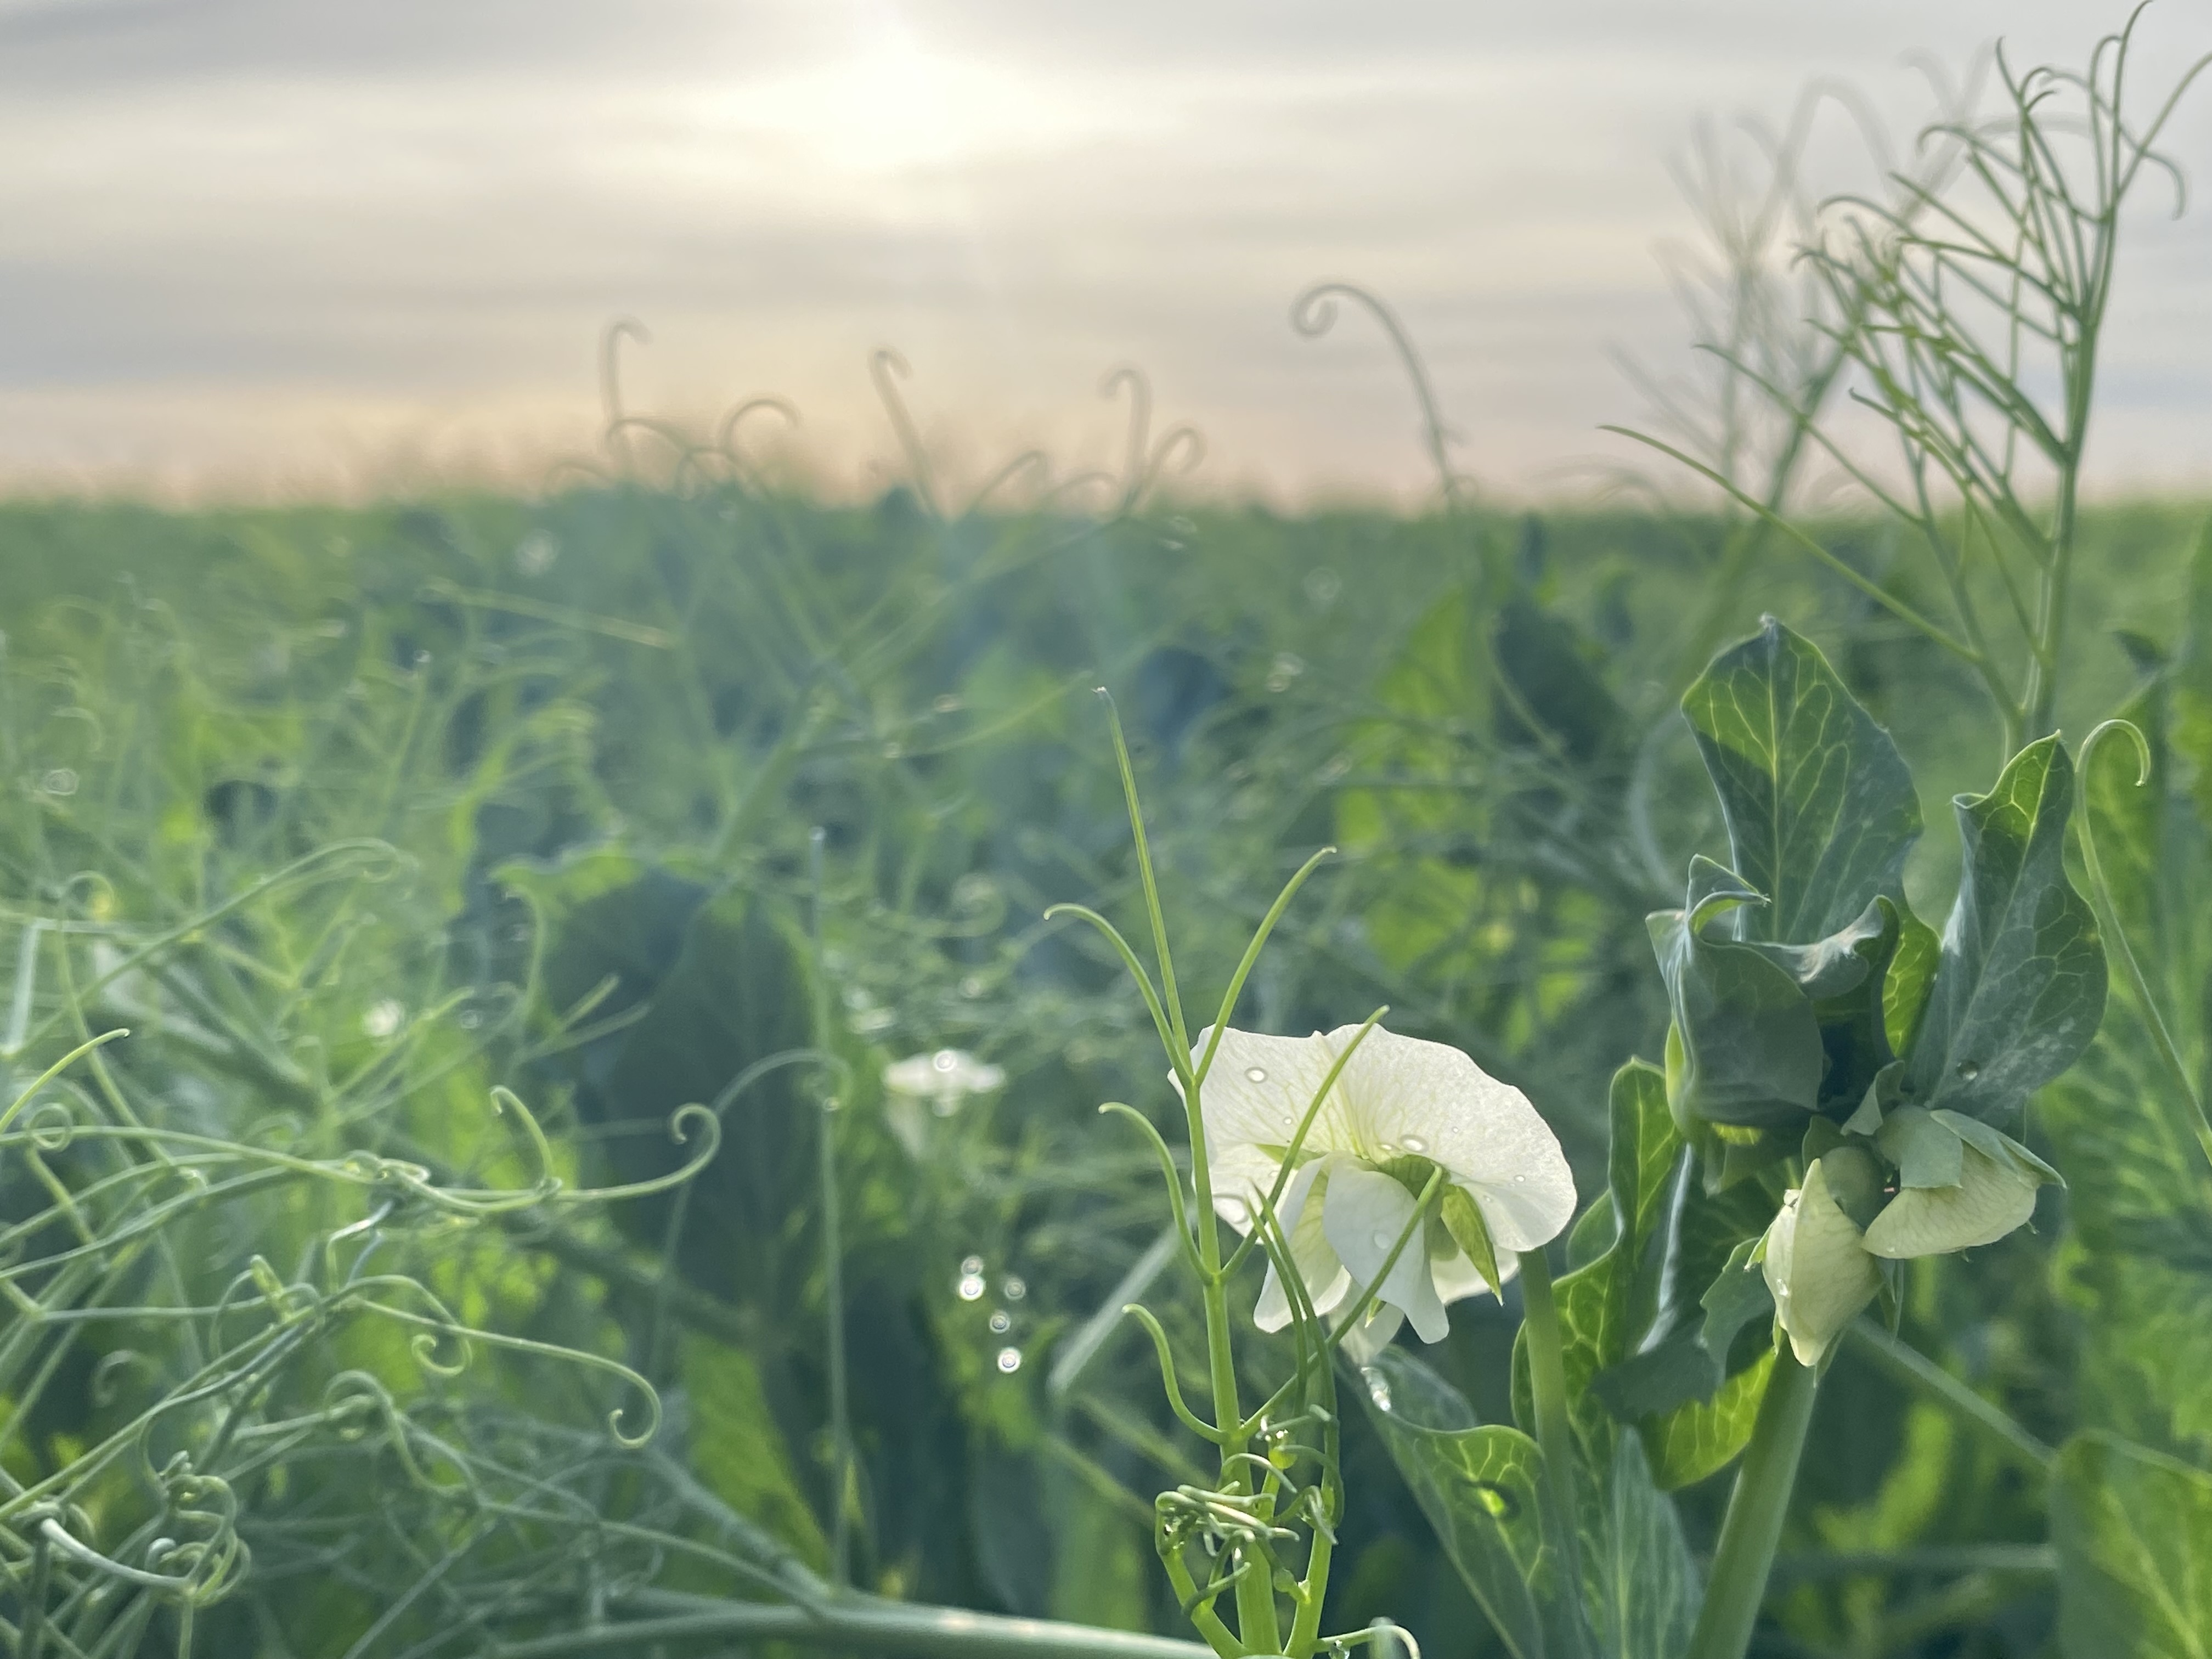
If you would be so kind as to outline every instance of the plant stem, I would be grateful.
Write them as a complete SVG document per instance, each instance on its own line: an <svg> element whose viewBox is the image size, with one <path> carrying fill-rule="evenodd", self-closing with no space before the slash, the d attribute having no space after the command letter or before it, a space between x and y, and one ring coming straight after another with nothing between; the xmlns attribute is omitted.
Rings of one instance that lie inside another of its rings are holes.
<svg viewBox="0 0 2212 1659"><path fill-rule="evenodd" d="M2048 1474L2057 1452L1960 1380L1868 1318L1861 1317L1848 1328L1847 1335L1870 1358L1899 1380L1929 1395L1957 1413L1968 1425L1981 1431L1997 1447L2036 1475Z"/></svg>
<svg viewBox="0 0 2212 1659"><path fill-rule="evenodd" d="M1543 1455L1550 1508L1554 1516L1573 1626L1579 1632L1583 1626L1580 1567L1574 1479L1575 1449L1565 1370L1562 1338L1548 1259L1540 1247L1518 1255L1538 1443Z"/></svg>
<svg viewBox="0 0 2212 1659"><path fill-rule="evenodd" d="M641 1595L630 1604L647 1617L575 1629L510 1644L501 1650L509 1659L541 1659L589 1652L642 1652L654 1643L716 1638L744 1644L775 1642L824 1645L851 1651L889 1652L925 1659L998 1656L1000 1659L1212 1659L1210 1649L1193 1642L1076 1625L857 1597L809 1607L715 1600L702 1596L663 1592Z"/></svg>
<svg viewBox="0 0 2212 1659"><path fill-rule="evenodd" d="M1779 1352L1728 1506L1705 1598L1686 1659L1743 1659L1755 1626L1795 1481L1818 1387L1819 1372L1800 1364L1786 1346Z"/></svg>

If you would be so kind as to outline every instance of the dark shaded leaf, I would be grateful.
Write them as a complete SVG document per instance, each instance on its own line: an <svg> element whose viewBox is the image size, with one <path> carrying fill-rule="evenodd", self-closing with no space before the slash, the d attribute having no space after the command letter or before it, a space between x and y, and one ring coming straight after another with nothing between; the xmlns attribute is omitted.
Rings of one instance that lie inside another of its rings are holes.
<svg viewBox="0 0 2212 1659"><path fill-rule="evenodd" d="M1921 831L1922 819L1910 774L1890 738L1856 702L1816 647L1770 617L1759 634L1722 653L1686 694L1682 704L1723 805L1735 870L1770 901L1763 909L1740 913L1743 936L1803 945L1846 928L1877 896L1899 896L1904 859Z"/></svg>
<svg viewBox="0 0 2212 1659"><path fill-rule="evenodd" d="M1965 857L1959 895L1943 938L1942 959L1905 1072L1905 1091L1918 1103L1993 1121L2014 1117L2031 1093L2072 1065L2094 1036L2104 1006L2107 972L2092 911L2069 881L2064 867L2065 830L2073 798L2073 764L2055 735L2030 744L2010 761L1990 795L1956 799Z"/></svg>

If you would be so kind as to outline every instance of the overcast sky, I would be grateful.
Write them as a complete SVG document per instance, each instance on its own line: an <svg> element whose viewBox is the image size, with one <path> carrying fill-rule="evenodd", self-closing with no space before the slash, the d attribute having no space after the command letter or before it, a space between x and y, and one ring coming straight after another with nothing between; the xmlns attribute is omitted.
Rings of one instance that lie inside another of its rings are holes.
<svg viewBox="0 0 2212 1659"><path fill-rule="evenodd" d="M1216 489L1404 490L1423 475L1409 396L1375 329L1349 317L1318 343L1290 329L1289 300L1315 278L1356 278L1390 298L1427 356L1469 471L1506 494L1559 495L1623 449L1595 427L1640 410L1609 352L1673 366L1687 342L1656 253L1694 228L1668 173L1701 118L1782 120L1808 80L1855 82L1903 131L1928 107L1912 51L1959 69L2002 34L2017 61L2077 61L2121 9L2091 0L0 0L0 477L358 485L405 456L524 460L588 443L597 415L597 337L611 318L636 316L654 337L626 358L631 404L691 417L770 390L800 405L810 450L833 480L862 483L893 446L866 377L869 352L892 344L913 364L908 393L926 433L970 475L1032 439L1073 459L1105 454L1119 429L1097 384L1122 362L1152 374L1162 418L1197 422L1212 443L1203 475ZM2107 361L2098 476L2106 489L2212 483L2212 203L2179 222L2137 215ZM2147 91L2212 44L2212 5L2161 0L2143 26ZM2212 97L2201 96L2174 129L2173 149L2198 177L2212 172Z"/></svg>

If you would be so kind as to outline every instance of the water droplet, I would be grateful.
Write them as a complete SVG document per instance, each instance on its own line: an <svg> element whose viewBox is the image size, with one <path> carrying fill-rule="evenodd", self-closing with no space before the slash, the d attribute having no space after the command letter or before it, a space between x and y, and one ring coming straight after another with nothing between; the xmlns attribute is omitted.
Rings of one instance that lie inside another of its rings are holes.
<svg viewBox="0 0 2212 1659"><path fill-rule="evenodd" d="M1012 1319L1006 1312L1001 1310L994 1311L990 1316L988 1322L991 1331L995 1334L1004 1334L1011 1329Z"/></svg>
<svg viewBox="0 0 2212 1659"><path fill-rule="evenodd" d="M985 1264L983 1258L979 1255L971 1254L963 1258L960 1265L962 1274L966 1275L980 1274L983 1270Z"/></svg>
<svg viewBox="0 0 2212 1659"><path fill-rule="evenodd" d="M1420 1137L1410 1134L1406 1136L1402 1143L1404 1148L1407 1152L1417 1155L1425 1154L1428 1150L1428 1143Z"/></svg>
<svg viewBox="0 0 2212 1659"><path fill-rule="evenodd" d="M1971 1083L1978 1079L1981 1072L1981 1067L1978 1062L1969 1060L1960 1062L1956 1068L1957 1075L1964 1081Z"/></svg>
<svg viewBox="0 0 2212 1659"><path fill-rule="evenodd" d="M996 1365L1002 1374L1012 1374L1018 1370L1022 1364L1023 1357L1018 1347L1009 1346L1000 1350L996 1358Z"/></svg>
<svg viewBox="0 0 2212 1659"><path fill-rule="evenodd" d="M1397 1143L1386 1140L1380 1144L1378 1150L1385 1158L1394 1158L1399 1154L1401 1149Z"/></svg>
<svg viewBox="0 0 2212 1659"><path fill-rule="evenodd" d="M1525 1175L1517 1174L1513 1176L1513 1182L1516 1184L1524 1183L1527 1178Z"/></svg>
<svg viewBox="0 0 2212 1659"><path fill-rule="evenodd" d="M931 1063L933 1069L939 1073L950 1073L957 1069L959 1063L959 1055L955 1050L944 1049L936 1052L932 1057Z"/></svg>
<svg viewBox="0 0 2212 1659"><path fill-rule="evenodd" d="M1364 1368L1363 1376L1367 1384L1370 1398L1377 1409L1387 1413L1392 1410L1392 1396L1388 1379L1378 1368Z"/></svg>
<svg viewBox="0 0 2212 1659"><path fill-rule="evenodd" d="M459 1024L465 1030L475 1030L480 1027L483 1022L483 1016L478 1011L472 1009L462 1011L459 1017Z"/></svg>
<svg viewBox="0 0 2212 1659"><path fill-rule="evenodd" d="M971 1302L978 1300L984 1295L987 1287L984 1280L980 1274L969 1273L960 1278L956 1286L957 1293L962 1300Z"/></svg>
<svg viewBox="0 0 2212 1659"><path fill-rule="evenodd" d="M1016 1302L1023 1300L1026 1295L1027 1287L1024 1280L1018 1277L1010 1275L1002 1283L1002 1292L1007 1300Z"/></svg>
<svg viewBox="0 0 2212 1659"><path fill-rule="evenodd" d="M1255 1084L1264 1083L1267 1078L1267 1074L1264 1068L1256 1066L1247 1068L1244 1074L1248 1081Z"/></svg>
<svg viewBox="0 0 2212 1659"><path fill-rule="evenodd" d="M362 1027L368 1035L375 1038L387 1038L396 1035L404 1022L407 1012L404 1006L394 999L385 999L372 1006L362 1016Z"/></svg>
<svg viewBox="0 0 2212 1659"><path fill-rule="evenodd" d="M1388 1250L1396 1241L1396 1234L1389 1230L1377 1229L1371 1233L1370 1237L1373 1246L1379 1249Z"/></svg>
<svg viewBox="0 0 2212 1659"><path fill-rule="evenodd" d="M79 787L78 775L70 768L58 768L46 773L41 781L41 787L47 793L57 796L72 795Z"/></svg>
<svg viewBox="0 0 2212 1659"><path fill-rule="evenodd" d="M981 997L988 988L987 982L981 975L969 975L963 978L959 982L958 989L962 997L972 1000Z"/></svg>

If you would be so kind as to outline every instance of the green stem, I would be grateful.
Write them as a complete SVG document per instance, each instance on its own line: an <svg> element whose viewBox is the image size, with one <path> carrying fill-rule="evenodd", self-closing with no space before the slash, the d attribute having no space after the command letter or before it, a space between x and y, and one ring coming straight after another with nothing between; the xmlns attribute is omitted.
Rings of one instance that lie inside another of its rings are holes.
<svg viewBox="0 0 2212 1659"><path fill-rule="evenodd" d="M1921 1389L1954 1412L1963 1421L1983 1432L1993 1444L2038 1477L2047 1474L2057 1456L2055 1450L1960 1381L1869 1319L1861 1317L1848 1328L1847 1334L1861 1351L1907 1386Z"/></svg>
<svg viewBox="0 0 2212 1659"><path fill-rule="evenodd" d="M1563 1341L1548 1260L1541 1247L1518 1254L1526 1333L1539 1445L1543 1455L1549 1504L1565 1570L1564 1576L1576 1630L1582 1628L1581 1576L1575 1495L1573 1436L1564 1363Z"/></svg>
<svg viewBox="0 0 2212 1659"><path fill-rule="evenodd" d="M1792 1491L1817 1391L1819 1373L1799 1364L1785 1346L1778 1354L1727 1510L1705 1598L1686 1659L1744 1659L1758 1617Z"/></svg>
<svg viewBox="0 0 2212 1659"><path fill-rule="evenodd" d="M1198 1643L1063 1623L854 1597L812 1607L734 1601L664 1592L638 1597L634 1604L646 1617L580 1628L510 1644L501 1650L510 1659L549 1659L574 1653L647 1651L652 1644L711 1638L743 1644L781 1642L943 1659L1212 1659L1211 1650Z"/></svg>

